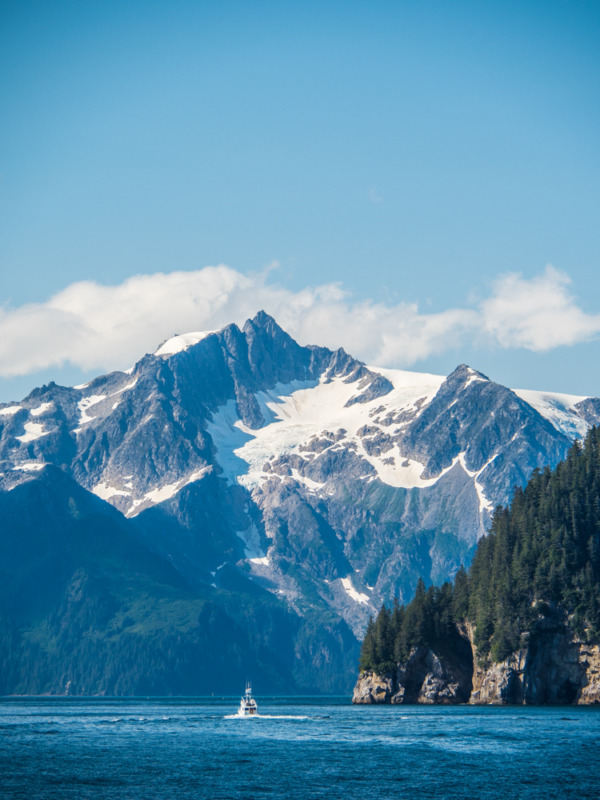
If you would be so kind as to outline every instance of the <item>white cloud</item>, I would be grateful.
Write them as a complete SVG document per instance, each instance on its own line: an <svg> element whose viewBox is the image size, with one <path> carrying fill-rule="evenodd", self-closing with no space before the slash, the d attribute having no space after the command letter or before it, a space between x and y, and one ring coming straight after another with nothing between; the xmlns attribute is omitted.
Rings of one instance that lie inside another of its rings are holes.
<svg viewBox="0 0 600 800"><path fill-rule="evenodd" d="M427 357L475 341L492 346L540 351L591 339L600 332L600 314L585 314L568 290L569 277L551 267L529 280L518 274L503 275L495 282L491 296L477 303L436 313L422 313L416 304L399 303L391 305L365 300L356 301L339 284L324 284L294 292L271 281L272 266L260 274L247 275L223 265L192 271L133 276L118 286L103 286L91 281L74 283L45 302L0 310L0 375L6 377L29 374L45 368L71 364L86 370L124 369L175 333L219 328L233 321L239 324L263 308L303 344L316 343L334 348L340 346L359 358L383 366L410 366Z"/></svg>
<svg viewBox="0 0 600 800"><path fill-rule="evenodd" d="M486 332L504 348L524 348L535 351L545 351L563 345L570 345L593 338L600 332L600 314L587 314L579 308L567 288L571 282L569 276L549 265L542 274L526 281L520 274L510 274L502 277L495 283L493 296L481 303L482 320Z"/></svg>

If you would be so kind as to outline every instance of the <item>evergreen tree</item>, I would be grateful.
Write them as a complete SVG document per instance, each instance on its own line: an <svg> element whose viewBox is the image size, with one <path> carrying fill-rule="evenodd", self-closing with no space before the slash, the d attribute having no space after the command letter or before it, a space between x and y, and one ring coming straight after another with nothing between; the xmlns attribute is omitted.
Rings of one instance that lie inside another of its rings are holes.
<svg viewBox="0 0 600 800"><path fill-rule="evenodd" d="M368 622L365 636L362 643L359 663L359 667L361 671L376 669L379 665L376 655L375 640L375 623L371 615Z"/></svg>

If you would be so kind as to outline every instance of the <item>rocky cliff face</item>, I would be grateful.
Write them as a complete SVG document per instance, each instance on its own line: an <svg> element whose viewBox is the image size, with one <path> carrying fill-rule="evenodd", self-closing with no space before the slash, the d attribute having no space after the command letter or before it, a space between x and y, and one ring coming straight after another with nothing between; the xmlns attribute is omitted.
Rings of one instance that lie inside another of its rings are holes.
<svg viewBox="0 0 600 800"><path fill-rule="evenodd" d="M356 685L354 689L352 701L355 704L378 704L391 703L397 689L397 683L394 675L379 675L372 671L365 671L360 674Z"/></svg>
<svg viewBox="0 0 600 800"><path fill-rule="evenodd" d="M600 658L598 645L584 643L562 620L544 619L537 624L525 646L500 663L494 663L484 666L480 665L476 647L473 645L474 662L473 689L469 702L473 704L594 704L600 702Z"/></svg>
<svg viewBox="0 0 600 800"><path fill-rule="evenodd" d="M392 703L502 705L516 704L543 705L577 704L581 705L600 704L600 648L598 644L587 644L577 637L561 619L543 619L535 626L526 645L501 662L483 664L473 640L473 629L468 625L461 631L464 647L446 649L443 654L424 647L413 648L407 661L399 665L393 675L378 676L372 672L362 672L354 689L353 704Z"/></svg>
<svg viewBox="0 0 600 800"><path fill-rule="evenodd" d="M472 670L468 661L448 655L441 657L427 647L418 647L413 649L407 661L399 665L394 674L381 676L369 671L361 672L353 694L353 703L360 704L390 703L395 704L435 704L448 705L468 702L470 690Z"/></svg>

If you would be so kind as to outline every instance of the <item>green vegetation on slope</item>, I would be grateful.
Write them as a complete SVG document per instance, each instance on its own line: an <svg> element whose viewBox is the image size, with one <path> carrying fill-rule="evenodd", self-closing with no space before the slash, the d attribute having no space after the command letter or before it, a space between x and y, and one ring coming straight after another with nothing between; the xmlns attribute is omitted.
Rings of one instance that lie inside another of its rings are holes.
<svg viewBox="0 0 600 800"><path fill-rule="evenodd" d="M421 645L439 649L449 644L458 622L469 621L475 626L475 642L483 656L499 662L520 646L523 637L540 617L561 611L569 615L571 627L590 641L600 638L600 429L594 427L589 432L583 445L576 441L565 460L554 469L535 470L525 489L515 489L510 506L496 508L489 534L480 541L468 572L461 568L453 583L427 589L420 580L413 601L406 606L382 607L376 619L370 621L361 650L360 668L386 673L407 657L411 647Z"/></svg>
<svg viewBox="0 0 600 800"><path fill-rule="evenodd" d="M346 626L333 618L325 631L315 614L301 618L289 611L280 599L256 585L232 565L221 569L221 589L199 581L192 585L134 535L136 529L116 511L54 467L49 467L0 497L0 694L34 694L185 695L232 692L252 676L257 692L286 692L341 691L339 673L334 669L335 655L348 653L348 682L351 678L354 640ZM309 656L318 653L323 663L321 683L317 685Z"/></svg>

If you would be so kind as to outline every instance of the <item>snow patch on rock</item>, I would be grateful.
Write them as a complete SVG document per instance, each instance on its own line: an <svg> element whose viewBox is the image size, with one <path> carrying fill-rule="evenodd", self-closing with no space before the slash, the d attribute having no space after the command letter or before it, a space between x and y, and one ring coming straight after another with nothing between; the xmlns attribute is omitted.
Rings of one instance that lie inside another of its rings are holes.
<svg viewBox="0 0 600 800"><path fill-rule="evenodd" d="M35 440L47 435L51 431L45 431L43 424L39 423L28 422L24 424L25 432L23 435L14 437L23 443L27 443Z"/></svg>
<svg viewBox="0 0 600 800"><path fill-rule="evenodd" d="M92 406L96 405L106 399L107 399L108 395L92 395L82 399L77 404L80 411L79 426L92 422L97 417L88 415L87 412Z"/></svg>
<svg viewBox="0 0 600 800"><path fill-rule="evenodd" d="M262 469L271 458L299 452L299 446L329 431L343 431L343 437L336 446L351 446L372 465L381 480L391 486L410 488L432 485L436 479L422 479L423 466L415 461L406 461L398 451L384 453L380 456L367 453L359 431L367 425L387 430L373 421L373 417L384 417L388 413L407 412L412 419L418 416L436 394L444 380L443 376L370 368L386 377L395 388L386 395L363 404L345 405L355 395L356 387L341 378L279 384L270 391L257 393L256 398L268 424L259 429L249 429L238 416L235 401L230 400L215 412L207 428L217 450L217 459L226 479L251 489L269 478L271 474ZM313 491L321 489L322 485L294 473L294 477Z"/></svg>
<svg viewBox="0 0 600 800"><path fill-rule="evenodd" d="M255 557L249 559L252 564L263 566L270 566L271 562L270 558L267 556L262 557Z"/></svg>
<svg viewBox="0 0 600 800"><path fill-rule="evenodd" d="M192 332L172 337L161 344L155 352L155 356L167 357L187 349L196 344L208 336L217 331L201 331L199 332Z"/></svg>
<svg viewBox="0 0 600 800"><path fill-rule="evenodd" d="M115 488L117 487L112 486L105 482L101 482L92 487L92 492L102 499L107 501L116 496L131 496L131 491Z"/></svg>
<svg viewBox="0 0 600 800"><path fill-rule="evenodd" d="M250 527L242 531L237 531L238 537L242 540L244 547L245 557L253 563L260 564L267 564L268 560L261 546L259 530L253 522Z"/></svg>
<svg viewBox="0 0 600 800"><path fill-rule="evenodd" d="M368 594L358 592L353 586L350 578L341 578L341 583L344 589L350 598L360 604L370 605Z"/></svg>
<svg viewBox="0 0 600 800"><path fill-rule="evenodd" d="M466 457L466 453L462 452L457 457L453 463L457 461L460 463L462 468L468 476L474 479L474 485L477 492L479 503L479 511L481 516L485 512L492 512L494 505L487 497L483 486L478 479L487 468L497 457L499 453L496 453L478 470L473 471L468 469L465 462Z"/></svg>
<svg viewBox="0 0 600 800"><path fill-rule="evenodd" d="M140 498L134 499L126 513L127 518L135 516L145 509L168 500L172 498L187 485L203 478L212 471L212 466L208 466L200 469L196 470L189 475L181 478L175 482L154 488L148 491Z"/></svg>
<svg viewBox="0 0 600 800"><path fill-rule="evenodd" d="M135 379L116 391L108 395L108 397L113 397L117 395L121 394L133 388L137 383L137 377Z"/></svg>
<svg viewBox="0 0 600 800"><path fill-rule="evenodd" d="M550 422L556 429L569 437L584 438L589 428L589 424L580 416L576 407L581 402L587 398L582 396L529 390L513 390L515 394L531 406Z"/></svg>
<svg viewBox="0 0 600 800"><path fill-rule="evenodd" d="M78 427L74 429L74 433L79 433L82 426L90 423L99 418L99 415L92 415L88 413L89 409L100 404L109 399L121 395L127 391L131 390L137 383L137 378L136 378L115 391L108 394L96 394L85 397L80 400L77 405L80 412L80 416L78 422ZM120 401L115 401L111 406L109 413L117 408Z"/></svg>
<svg viewBox="0 0 600 800"><path fill-rule="evenodd" d="M18 471L33 472L42 470L47 464L47 462L31 461L27 461L19 464L13 467L13 471Z"/></svg>
<svg viewBox="0 0 600 800"><path fill-rule="evenodd" d="M40 416L46 413L47 411L54 410L55 406L53 402L46 402L39 406L30 410L30 416Z"/></svg>
<svg viewBox="0 0 600 800"><path fill-rule="evenodd" d="M18 405L14 405L0 409L0 415L11 416L15 414L20 411L22 407Z"/></svg>
<svg viewBox="0 0 600 800"><path fill-rule="evenodd" d="M318 492L322 491L325 484L324 482L320 483L311 479L300 474L297 469L291 469L292 477L296 482L301 484L305 486L309 491L314 492Z"/></svg>
<svg viewBox="0 0 600 800"><path fill-rule="evenodd" d="M469 377L465 383L463 388L466 388L472 384L479 382L487 383L490 381L481 375L471 368L469 368Z"/></svg>

